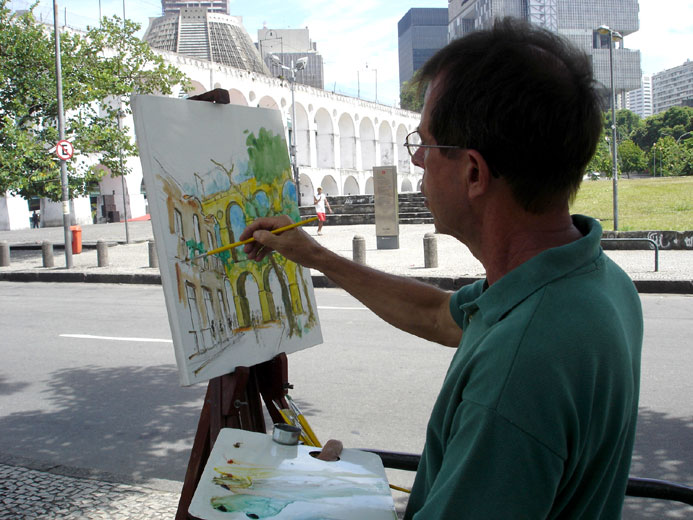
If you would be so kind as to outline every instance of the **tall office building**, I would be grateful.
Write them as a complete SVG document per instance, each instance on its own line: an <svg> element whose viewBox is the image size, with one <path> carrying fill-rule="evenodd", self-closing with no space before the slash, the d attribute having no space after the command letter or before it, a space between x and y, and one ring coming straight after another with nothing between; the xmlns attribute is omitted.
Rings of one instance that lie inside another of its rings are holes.
<svg viewBox="0 0 693 520"><path fill-rule="evenodd" d="M410 80L414 74L435 52L447 44L448 22L448 8L412 8L398 22L399 77L400 86L406 81Z"/></svg>
<svg viewBox="0 0 693 520"><path fill-rule="evenodd" d="M652 80L654 112L656 114L678 105L693 106L693 62L689 58L685 63L679 66L659 72L653 75Z"/></svg>
<svg viewBox="0 0 693 520"><path fill-rule="evenodd" d="M262 58L273 76L290 76L290 74L275 62L271 56L276 56L284 66L291 67L293 61L294 67L299 58L307 58L307 63L305 67L296 73L296 82L322 89L324 88L324 72L322 55L317 51L317 44L310 39L308 28L302 29L269 29L265 27L258 31L258 49Z"/></svg>
<svg viewBox="0 0 693 520"><path fill-rule="evenodd" d="M269 71L265 66L250 36L243 26L241 17L210 12L206 7L184 8L177 12L173 12L157 18L150 18L148 27L143 39L149 43L152 48L173 52L199 59L207 60L237 68L269 75Z"/></svg>
<svg viewBox="0 0 693 520"><path fill-rule="evenodd" d="M229 14L228 0L189 1L173 0L162 0L162 14L179 13L181 9L189 8L202 7L207 8L209 12L224 14Z"/></svg>
<svg viewBox="0 0 693 520"><path fill-rule="evenodd" d="M626 93L626 108L640 116L642 118L646 118L653 115L653 103L652 80L651 76L646 75L642 77L642 83L640 88L630 91Z"/></svg>
<svg viewBox="0 0 693 520"><path fill-rule="evenodd" d="M512 16L523 19L564 36L588 54L592 60L594 75L606 100L611 87L609 56L609 36L600 35L596 30L600 25L605 25L625 36L638 30L639 24L638 16L639 8L637 0L462 0L449 3L449 39L455 39L477 29L488 28L496 17ZM613 61L615 90L621 96L627 91L639 88L641 79L640 52L624 48L621 41L614 46Z"/></svg>

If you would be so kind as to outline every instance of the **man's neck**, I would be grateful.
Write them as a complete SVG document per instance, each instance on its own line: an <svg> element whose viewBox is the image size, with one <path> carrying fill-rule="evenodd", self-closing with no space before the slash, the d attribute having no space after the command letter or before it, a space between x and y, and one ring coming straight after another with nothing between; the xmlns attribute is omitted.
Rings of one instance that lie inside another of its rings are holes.
<svg viewBox="0 0 693 520"><path fill-rule="evenodd" d="M481 261L485 268L488 282L490 286L518 266L544 251L548 249L565 245L583 237L581 233L574 225L569 212L567 208L561 210L540 215L531 214L524 212L514 215L510 218L505 217L492 228L487 240L481 246Z"/></svg>

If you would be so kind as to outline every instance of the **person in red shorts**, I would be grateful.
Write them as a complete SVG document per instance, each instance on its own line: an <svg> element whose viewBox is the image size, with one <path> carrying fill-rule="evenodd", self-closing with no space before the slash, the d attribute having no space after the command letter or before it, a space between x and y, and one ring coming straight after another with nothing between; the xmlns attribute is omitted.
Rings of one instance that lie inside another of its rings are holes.
<svg viewBox="0 0 693 520"><path fill-rule="evenodd" d="M326 219L325 210L325 206L332 213L333 213L325 194L322 193L322 188L318 186L317 191L317 196L314 197L314 202L316 211L318 218L318 229L317 233L320 235L324 223Z"/></svg>

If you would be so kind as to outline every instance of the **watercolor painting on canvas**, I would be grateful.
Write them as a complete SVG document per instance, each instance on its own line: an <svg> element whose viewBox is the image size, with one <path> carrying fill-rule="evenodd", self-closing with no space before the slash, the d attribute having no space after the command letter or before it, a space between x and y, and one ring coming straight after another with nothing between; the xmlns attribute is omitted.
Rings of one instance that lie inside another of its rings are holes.
<svg viewBox="0 0 693 520"><path fill-rule="evenodd" d="M200 256L209 251L235 242L246 225L257 217L284 214L297 221L300 217L284 131L279 112L275 110L151 96L136 96L133 100L133 115L167 307L181 383L187 385L232 372L236 366L251 366L270 359L283 352L289 353L321 343L322 338L311 278L308 270L275 253L259 263L248 260L240 247L207 256Z"/></svg>

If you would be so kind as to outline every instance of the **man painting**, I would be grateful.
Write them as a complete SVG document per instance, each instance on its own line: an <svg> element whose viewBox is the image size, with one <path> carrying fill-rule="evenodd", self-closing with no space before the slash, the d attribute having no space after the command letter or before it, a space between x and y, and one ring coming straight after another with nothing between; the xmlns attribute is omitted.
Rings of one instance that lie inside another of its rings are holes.
<svg viewBox="0 0 693 520"><path fill-rule="evenodd" d="M427 89L417 139L408 136L406 144L414 164L424 169L422 189L439 233L449 234L465 244L485 268L487 278L451 293L409 278L390 275L353 262L321 246L299 228L275 236L268 231L288 224L288 217L257 219L239 237L257 239L244 247L250 258L260 260L275 250L301 264L321 271L388 322L419 337L457 349L430 417L423 451L405 519L620 518L630 465L637 414L643 322L639 296L627 275L605 255L600 246L601 226L595 219L569 213L569 204L576 193L601 133L601 113L589 59L559 36L521 22L506 19L451 43L433 56L420 72Z"/></svg>

